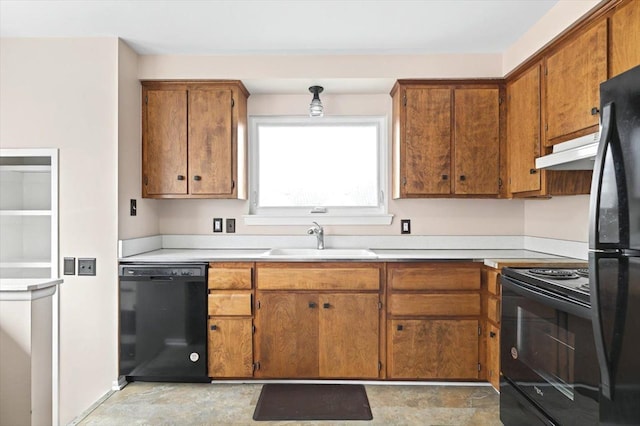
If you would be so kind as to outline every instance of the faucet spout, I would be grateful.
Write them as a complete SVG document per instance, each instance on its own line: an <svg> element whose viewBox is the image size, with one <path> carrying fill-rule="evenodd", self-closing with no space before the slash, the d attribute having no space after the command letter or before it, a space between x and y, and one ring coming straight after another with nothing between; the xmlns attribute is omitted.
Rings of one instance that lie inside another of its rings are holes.
<svg viewBox="0 0 640 426"><path fill-rule="evenodd" d="M324 231L323 227L316 222L314 220L313 224L315 225L308 229L307 233L310 235L315 235L317 239L317 249L319 250L323 250L324 248Z"/></svg>

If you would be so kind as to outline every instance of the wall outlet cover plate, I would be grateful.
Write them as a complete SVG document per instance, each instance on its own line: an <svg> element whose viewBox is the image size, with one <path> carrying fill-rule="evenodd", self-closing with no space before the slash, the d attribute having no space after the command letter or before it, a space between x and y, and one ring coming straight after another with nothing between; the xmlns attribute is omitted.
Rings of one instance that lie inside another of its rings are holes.
<svg viewBox="0 0 640 426"><path fill-rule="evenodd" d="M96 258L78 258L78 275L83 275L96 276Z"/></svg>

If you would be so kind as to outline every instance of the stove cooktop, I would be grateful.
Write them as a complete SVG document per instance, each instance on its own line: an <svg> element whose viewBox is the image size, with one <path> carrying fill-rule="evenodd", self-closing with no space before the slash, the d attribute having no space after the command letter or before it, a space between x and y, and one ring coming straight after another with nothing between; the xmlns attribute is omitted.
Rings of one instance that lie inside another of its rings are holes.
<svg viewBox="0 0 640 426"><path fill-rule="evenodd" d="M559 293L585 302L590 304L589 289L589 276L588 269L562 268L503 268L503 274L516 280L519 280L531 285L546 289L552 292Z"/></svg>

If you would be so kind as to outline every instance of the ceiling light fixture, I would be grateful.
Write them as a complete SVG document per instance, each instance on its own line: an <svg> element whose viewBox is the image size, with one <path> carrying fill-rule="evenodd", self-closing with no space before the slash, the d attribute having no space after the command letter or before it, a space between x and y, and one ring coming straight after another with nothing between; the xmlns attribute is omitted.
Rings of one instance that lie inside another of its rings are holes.
<svg viewBox="0 0 640 426"><path fill-rule="evenodd" d="M310 104L309 109L309 113L310 117L323 117L323 106L321 101L319 97L319 93L320 93L324 90L322 86L312 86L308 88L310 92L313 93L313 98Z"/></svg>

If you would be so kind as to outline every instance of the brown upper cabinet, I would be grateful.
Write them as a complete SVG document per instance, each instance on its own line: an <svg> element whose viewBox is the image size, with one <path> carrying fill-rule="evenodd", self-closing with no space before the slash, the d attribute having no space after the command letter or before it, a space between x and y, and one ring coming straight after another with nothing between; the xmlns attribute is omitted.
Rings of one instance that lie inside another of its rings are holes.
<svg viewBox="0 0 640 426"><path fill-rule="evenodd" d="M174 82L142 81L142 171L143 175L142 190L143 198L246 198L246 127L247 115L246 108L248 93L240 81Z"/></svg>
<svg viewBox="0 0 640 426"><path fill-rule="evenodd" d="M607 79L607 19L602 19L593 25L579 32L552 50L545 60L546 114L545 138L546 146L557 144L572 138L597 131L599 123L599 85Z"/></svg>
<svg viewBox="0 0 640 426"><path fill-rule="evenodd" d="M610 18L609 39L609 77L613 77L623 72L640 64L640 0L630 0L617 6Z"/></svg>
<svg viewBox="0 0 640 426"><path fill-rule="evenodd" d="M498 196L500 192L500 89L498 82L457 82L398 80L391 93L393 100L393 198L406 198L466 196Z"/></svg>

